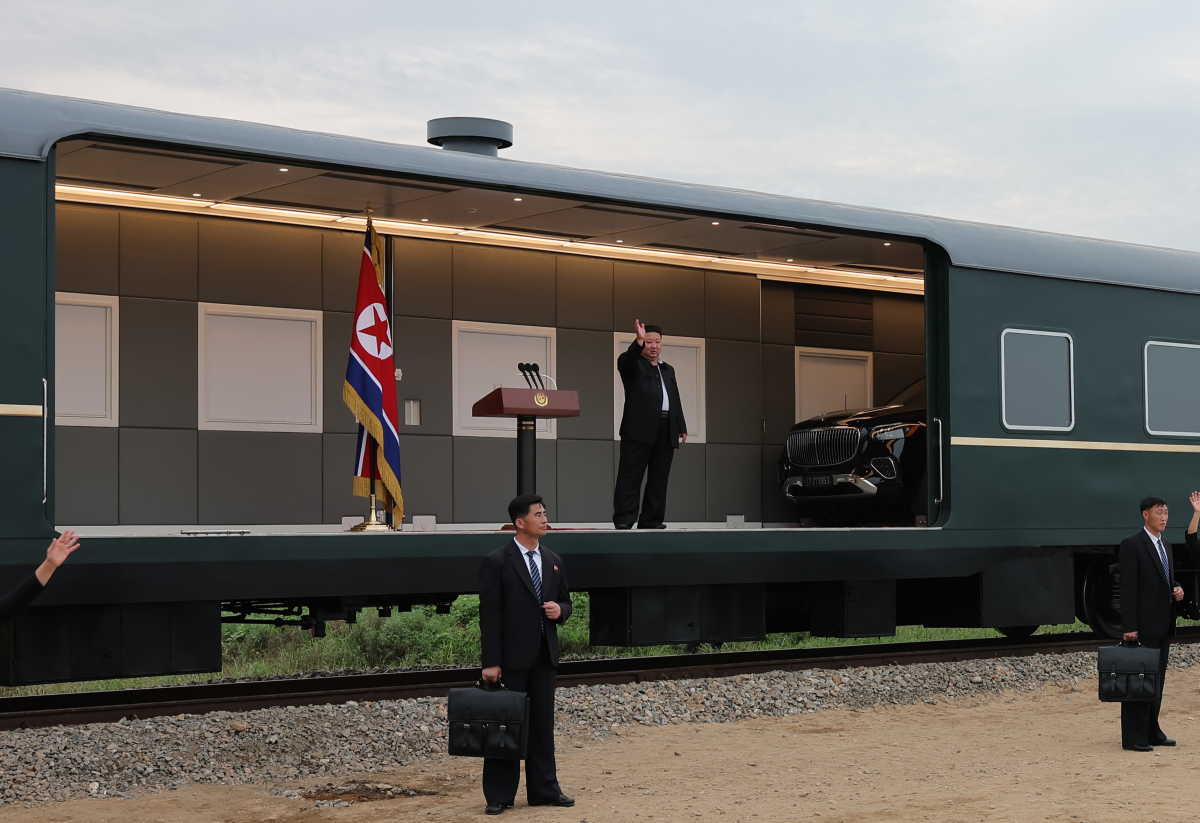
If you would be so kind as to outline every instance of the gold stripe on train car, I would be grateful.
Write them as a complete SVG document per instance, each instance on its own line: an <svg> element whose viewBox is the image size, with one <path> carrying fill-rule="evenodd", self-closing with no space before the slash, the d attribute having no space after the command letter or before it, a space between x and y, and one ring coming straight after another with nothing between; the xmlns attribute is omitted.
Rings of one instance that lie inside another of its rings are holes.
<svg viewBox="0 0 1200 823"><path fill-rule="evenodd" d="M43 407L39 405L9 404L0 404L0 416L17 417L33 417L40 418L43 414Z"/></svg>
<svg viewBox="0 0 1200 823"><path fill-rule="evenodd" d="M1170 443L1143 443L1030 439L970 437L954 436L950 441L952 446L974 446L1059 449L1109 451L1126 451L1184 453L1200 453L1200 444Z"/></svg>

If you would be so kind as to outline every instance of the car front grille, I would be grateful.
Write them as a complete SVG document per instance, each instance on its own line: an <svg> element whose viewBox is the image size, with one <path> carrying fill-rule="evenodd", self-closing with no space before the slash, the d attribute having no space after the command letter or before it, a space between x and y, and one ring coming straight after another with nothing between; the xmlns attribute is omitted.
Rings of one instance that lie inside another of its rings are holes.
<svg viewBox="0 0 1200 823"><path fill-rule="evenodd" d="M857 452L861 437L860 429L853 427L839 426L835 427L802 430L791 433L786 444L789 461L795 465L809 467L831 466L844 463L852 459Z"/></svg>

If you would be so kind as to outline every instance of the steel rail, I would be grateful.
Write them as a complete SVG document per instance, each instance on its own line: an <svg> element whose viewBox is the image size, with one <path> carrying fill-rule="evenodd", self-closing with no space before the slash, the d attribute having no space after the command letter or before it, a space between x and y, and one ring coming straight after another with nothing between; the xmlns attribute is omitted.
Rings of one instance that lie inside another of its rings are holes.
<svg viewBox="0 0 1200 823"><path fill-rule="evenodd" d="M281 706L298 706L445 696L450 688L473 686L478 676L478 667L369 674L287 678L215 684L202 684L0 698L0 730L119 721L123 718L145 719L158 716L222 711L237 712ZM776 671L870 667L1094 651L1115 641L1095 634L1074 633L1058 635L1042 635L1019 641L1007 638L861 645L815 648L565 661L560 664L557 680L558 687L720 677ZM1181 628L1175 642L1200 643L1200 627Z"/></svg>

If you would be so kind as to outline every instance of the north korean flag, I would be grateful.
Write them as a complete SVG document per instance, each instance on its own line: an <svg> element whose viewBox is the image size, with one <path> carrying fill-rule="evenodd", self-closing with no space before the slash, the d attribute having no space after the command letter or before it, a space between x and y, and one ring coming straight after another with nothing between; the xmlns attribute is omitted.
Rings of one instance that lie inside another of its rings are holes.
<svg viewBox="0 0 1200 823"><path fill-rule="evenodd" d="M394 512L398 522L403 516L403 505L398 434L398 413L392 332L383 285L382 244L369 219L361 264L347 372L342 397L360 424L354 483L354 494L369 497L374 478L381 479L384 488L375 492ZM375 450L374 472L370 450L373 445Z"/></svg>

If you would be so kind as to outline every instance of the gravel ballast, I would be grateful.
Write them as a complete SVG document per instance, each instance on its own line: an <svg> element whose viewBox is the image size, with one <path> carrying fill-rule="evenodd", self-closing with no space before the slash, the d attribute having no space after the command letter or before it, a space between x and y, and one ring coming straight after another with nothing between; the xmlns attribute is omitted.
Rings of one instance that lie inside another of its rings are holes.
<svg viewBox="0 0 1200 823"><path fill-rule="evenodd" d="M334 777L362 776L445 758L445 700L436 697L371 703L277 708L240 713L225 712L0 733L0 805L36 803L85 797L128 796L139 790L168 790L187 783L285 782L314 785ZM1095 653L1072 654L834 670L817 669L715 678L558 689L557 730L561 737L583 740L606 737L634 727L789 716L833 709L859 710L891 705L986 699L1037 691L1049 685L1073 685L1094 676ZM1170 665L1186 669L1200 662L1200 644L1173 646Z"/></svg>

